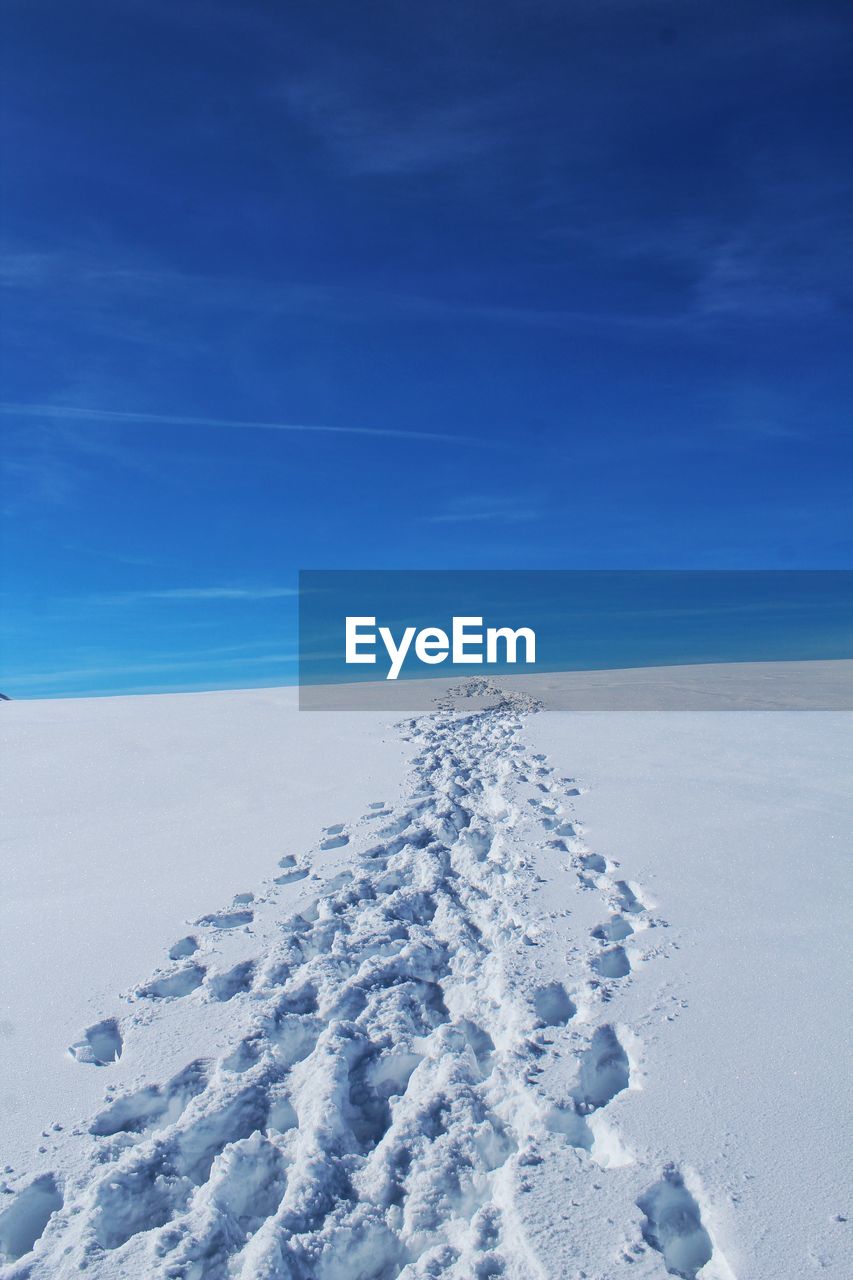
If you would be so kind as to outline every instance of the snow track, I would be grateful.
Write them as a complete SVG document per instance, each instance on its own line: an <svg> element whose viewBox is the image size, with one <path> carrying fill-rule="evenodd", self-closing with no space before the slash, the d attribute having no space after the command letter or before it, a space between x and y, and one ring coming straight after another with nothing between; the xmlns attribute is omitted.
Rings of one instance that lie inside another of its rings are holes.
<svg viewBox="0 0 853 1280"><path fill-rule="evenodd" d="M147 1035L151 1008L228 1006L236 1033L227 1053L192 1059L172 1078L111 1097L83 1134L70 1135L65 1171L43 1172L15 1189L0 1221L5 1278L40 1280L79 1275L174 1280L475 1280L496 1275L515 1280L576 1276L731 1276L711 1239L685 1172L651 1166L624 1203L623 1242L602 1272L587 1229L592 1190L633 1162L605 1113L634 1087L635 1037L607 1016L612 992L632 975L632 937L657 924L643 890L586 847L570 809L579 789L525 749L522 719L535 705L482 680L463 683L434 713L405 723L404 732L416 747L410 793L397 809L376 803L358 824L324 827L319 849L346 860L317 893L307 867L288 854L264 895L240 894L229 907L206 915L170 949L171 964L135 989L130 1017L89 1027L73 1050L82 1070L108 1069L134 1037ZM602 900L602 923L579 941L565 972L543 974L530 896L538 880L534 856L545 850ZM220 972L208 972L208 957L230 931L242 931L247 953ZM301 893L300 909L282 916L277 893ZM569 1073L571 1086L551 1091L548 1064ZM537 1199L537 1179L547 1163L550 1180Z"/></svg>

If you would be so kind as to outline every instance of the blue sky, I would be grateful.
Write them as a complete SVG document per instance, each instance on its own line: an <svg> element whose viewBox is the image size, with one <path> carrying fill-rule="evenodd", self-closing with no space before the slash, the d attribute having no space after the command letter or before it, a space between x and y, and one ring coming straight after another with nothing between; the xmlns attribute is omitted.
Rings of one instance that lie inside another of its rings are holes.
<svg viewBox="0 0 853 1280"><path fill-rule="evenodd" d="M287 5L157 0L6 5L3 34L2 373L2 689L13 696L273 684L294 678L296 573L299 568L826 568L851 566L851 318L853 105L849 71L853 17L846 1L694 4L588 0Z"/></svg>

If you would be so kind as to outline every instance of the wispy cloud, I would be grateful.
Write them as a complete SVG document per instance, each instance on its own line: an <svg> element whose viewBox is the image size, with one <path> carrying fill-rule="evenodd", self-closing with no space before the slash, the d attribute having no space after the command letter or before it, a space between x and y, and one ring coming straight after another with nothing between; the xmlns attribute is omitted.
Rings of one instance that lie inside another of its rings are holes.
<svg viewBox="0 0 853 1280"><path fill-rule="evenodd" d="M424 515L423 522L433 524L480 523L518 523L537 520L543 512L534 502L513 496L504 498L500 496L468 494L451 501L444 510Z"/></svg>
<svg viewBox="0 0 853 1280"><path fill-rule="evenodd" d="M831 255L839 240L832 213L849 194L841 184L820 187L826 212L794 207L796 192L769 181L760 186L750 222L718 211L671 217L658 226L613 210L594 220L579 220L571 192L561 189L532 203L529 216L537 236L559 257L592 250L635 271L650 271L654 264L683 276L688 286L663 299L656 290L652 307L579 295L570 306L550 305L533 296L526 302L499 272L479 298L464 294L453 277L436 273L427 290L401 270L397 289L382 288L371 276L346 281L270 279L180 271L134 253L100 245L47 253L20 248L0 253L0 279L14 290L56 294L87 331L159 348L177 343L183 352L200 343L194 328L200 315L247 316L250 323L264 323L268 317L293 321L310 317L323 323L362 327L367 323L383 325L394 318L443 324L450 320L476 324L564 331L588 330L591 325L608 332L705 334L739 320L782 324L830 315L838 304L839 286ZM442 438L441 433L415 433L398 429L282 423L229 423L254 429L399 434L412 438ZM166 307L169 315L155 319L157 310ZM122 415L103 410L113 422ZM130 297L141 305L128 307Z"/></svg>
<svg viewBox="0 0 853 1280"><path fill-rule="evenodd" d="M40 506L69 505L94 468L114 467L151 476L155 463L119 433L106 430L89 430L81 419L38 416L28 413L13 415L10 411L4 416L17 419L6 433L0 463L0 473L8 482L3 485L2 515L13 516L30 504Z"/></svg>
<svg viewBox="0 0 853 1280"><path fill-rule="evenodd" d="M175 337L173 326L175 315L245 315L261 324L268 316L293 320L311 318L326 323L363 327L367 323L383 325L391 319L426 321L441 325L449 320L506 327L575 330L595 325L610 330L656 330L682 326L717 314L695 312L691 306L653 313L591 306L559 307L505 300L499 283L488 299L474 300L461 294L452 280L434 279L434 292L425 292L421 287L385 289L366 277L350 283L330 283L324 280L288 281L184 272L134 260L132 254L115 255L100 245L98 251L40 254L23 251L0 254L0 279L19 290L59 291L65 305L91 332L159 348L178 341L183 351L199 342L185 324ZM602 232L585 226L571 230L571 238L600 245L606 241L608 251L636 258L636 236L612 230ZM147 307L168 308L168 318L154 325L148 317ZM661 256L672 257L671 242L662 239ZM287 424L270 424L270 428L311 429ZM142 305L129 310L128 299L137 299ZM565 216L560 225L565 236Z"/></svg>
<svg viewBox="0 0 853 1280"><path fill-rule="evenodd" d="M108 410L97 407L47 404L2 402L0 406L0 414L7 416L58 420L64 422L88 421L119 426L123 424L253 431L261 431L373 437L401 440L460 443L487 448L495 447L490 441L484 438L437 432L366 426L311 424L282 422L239 420L122 410Z"/></svg>
<svg viewBox="0 0 853 1280"><path fill-rule="evenodd" d="M240 587L214 585L203 587L184 587L157 589L145 589L98 596L88 598L103 602L131 603L158 600L171 601L230 601L251 602L294 597L298 595L298 589L294 587L274 586Z"/></svg>
<svg viewBox="0 0 853 1280"><path fill-rule="evenodd" d="M143 675L188 672L199 670L217 670L221 668L262 667L279 665L294 666L298 663L298 655L294 653L271 653L261 655L230 658L200 659L167 659L141 662L113 663L106 661L102 664L60 670L14 673L7 675L7 687L13 689L47 685L54 686L68 682L93 681L92 688L100 688L112 678L127 675Z"/></svg>
<svg viewBox="0 0 853 1280"><path fill-rule="evenodd" d="M312 73L289 79L275 96L282 98L290 112L324 143L347 173L354 175L411 175L464 166L479 156L493 152L502 146L517 105L517 95L490 93L458 95L455 100L434 103L367 91L372 79L366 72L354 79L345 68L338 68L338 75Z"/></svg>

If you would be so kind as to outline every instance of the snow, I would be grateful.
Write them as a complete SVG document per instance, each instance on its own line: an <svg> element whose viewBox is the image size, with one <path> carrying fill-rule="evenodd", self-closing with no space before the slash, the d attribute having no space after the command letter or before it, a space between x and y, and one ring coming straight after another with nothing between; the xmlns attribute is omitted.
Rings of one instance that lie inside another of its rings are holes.
<svg viewBox="0 0 853 1280"><path fill-rule="evenodd" d="M6 1050L0 1062L5 1183L0 1206L2 1277L134 1277L353 1280L432 1277L568 1280L679 1276L704 1280L792 1280L846 1275L843 1187L850 1180L835 1139L845 1116L845 879L853 803L849 713L542 713L525 694L472 680L442 691L436 708L398 724L379 712L297 713L289 690L8 704L3 711L9 861L2 912Z"/></svg>
<svg viewBox="0 0 853 1280"><path fill-rule="evenodd" d="M121 1018L127 1006L120 997L164 962L164 952L197 931L188 926L218 904L229 906L235 893L255 890L283 855L312 847L318 819L358 812L378 795L392 799L401 782L406 752L385 716L360 713L297 715L295 689L216 693L7 702L0 723L4 848L0 924L0 1044L0 1158L18 1168L30 1160L46 1122L89 1114L102 1098L102 1074L77 1071L64 1051L105 1018ZM129 1059L113 1070L123 1080ZM76 1055L92 1061L85 1046Z"/></svg>
<svg viewBox="0 0 853 1280"><path fill-rule="evenodd" d="M621 1136L639 1150L661 1149L662 1132L701 1169L726 1236L726 1253L739 1279L851 1274L847 1197L851 1183L850 1143L838 1139L850 1117L851 859L853 820L853 717L849 712L649 713L569 716L547 712L530 720L528 737L557 763L576 766L587 790L578 804L597 852L629 869L669 922L679 948L629 992L625 1015L643 1040L645 1080L642 1106L626 1113Z"/></svg>

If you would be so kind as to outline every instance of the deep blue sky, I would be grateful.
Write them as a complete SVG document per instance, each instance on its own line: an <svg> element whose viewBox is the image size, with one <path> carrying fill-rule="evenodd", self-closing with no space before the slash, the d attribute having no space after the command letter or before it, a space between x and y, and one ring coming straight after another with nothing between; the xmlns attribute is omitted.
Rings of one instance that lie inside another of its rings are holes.
<svg viewBox="0 0 853 1280"><path fill-rule="evenodd" d="M295 573L299 567L851 567L851 294L853 179L852 10L847 0L675 3L605 0L326 4L141 0L69 3L9 2L3 23L3 510L2 689L13 695L271 683L293 678Z"/></svg>

